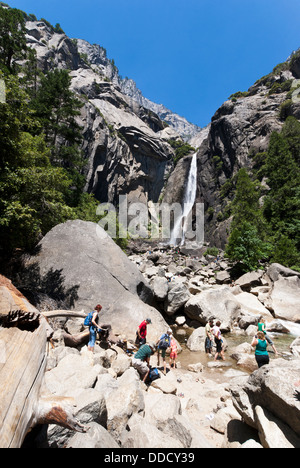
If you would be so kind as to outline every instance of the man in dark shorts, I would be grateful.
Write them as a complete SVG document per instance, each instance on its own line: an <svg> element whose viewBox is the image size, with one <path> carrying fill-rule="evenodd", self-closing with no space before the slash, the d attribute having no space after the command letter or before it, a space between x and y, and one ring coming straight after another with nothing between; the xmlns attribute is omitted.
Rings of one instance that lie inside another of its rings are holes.
<svg viewBox="0 0 300 468"><path fill-rule="evenodd" d="M147 327L147 325L152 323L150 318L148 318L142 322L139 326L136 333L137 337L136 338L136 345L140 347L146 343Z"/></svg>

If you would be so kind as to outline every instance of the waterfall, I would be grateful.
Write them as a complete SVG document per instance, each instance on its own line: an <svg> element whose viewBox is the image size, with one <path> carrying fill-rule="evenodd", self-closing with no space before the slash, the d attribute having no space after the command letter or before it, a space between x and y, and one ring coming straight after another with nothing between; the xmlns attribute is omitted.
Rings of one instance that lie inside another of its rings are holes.
<svg viewBox="0 0 300 468"><path fill-rule="evenodd" d="M188 180L184 196L181 216L177 217L174 221L174 226L173 230L171 234L170 245L178 245L181 239L181 245L183 245L185 241L185 236L189 225L188 220L191 213L196 199L197 181L197 157L196 152L193 156L191 163Z"/></svg>

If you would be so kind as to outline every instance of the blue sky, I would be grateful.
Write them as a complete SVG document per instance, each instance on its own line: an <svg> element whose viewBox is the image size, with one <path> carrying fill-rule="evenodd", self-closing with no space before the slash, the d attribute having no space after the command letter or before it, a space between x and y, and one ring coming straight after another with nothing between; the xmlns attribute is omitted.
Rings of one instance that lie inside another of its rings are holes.
<svg viewBox="0 0 300 468"><path fill-rule="evenodd" d="M5 0L9 5L35 15L39 19L44 17L54 25L59 23L68 36L75 38L80 38L105 47L109 58L114 60L122 76L132 78L145 97L157 103L162 104L196 124L202 127L206 126L217 109L230 95L238 91L245 91L259 78L269 73L279 63L286 60L292 51L300 48L300 0L294 0L53 0L49 1L33 0Z"/></svg>

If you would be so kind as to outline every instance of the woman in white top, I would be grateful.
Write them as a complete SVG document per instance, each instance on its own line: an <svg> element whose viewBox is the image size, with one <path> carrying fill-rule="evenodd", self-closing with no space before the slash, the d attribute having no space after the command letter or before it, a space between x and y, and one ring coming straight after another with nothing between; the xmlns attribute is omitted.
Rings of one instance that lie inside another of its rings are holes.
<svg viewBox="0 0 300 468"><path fill-rule="evenodd" d="M215 341L216 347L216 352L214 360L216 361L218 358L219 355L223 361L224 360L225 360L223 348L223 342L222 340L220 327L221 323L220 321L217 321L215 326L213 328L213 333Z"/></svg>

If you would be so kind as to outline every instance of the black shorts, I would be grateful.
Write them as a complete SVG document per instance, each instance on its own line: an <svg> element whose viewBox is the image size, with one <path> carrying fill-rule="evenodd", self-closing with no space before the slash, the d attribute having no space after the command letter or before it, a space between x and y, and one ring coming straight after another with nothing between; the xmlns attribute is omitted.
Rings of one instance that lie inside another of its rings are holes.
<svg viewBox="0 0 300 468"><path fill-rule="evenodd" d="M216 350L217 353L220 353L222 350L222 340L215 338Z"/></svg>
<svg viewBox="0 0 300 468"><path fill-rule="evenodd" d="M260 368L265 365L269 364L270 360L268 355L255 355L256 361L258 365L259 369Z"/></svg>

